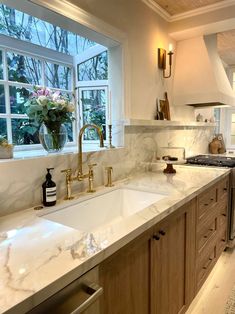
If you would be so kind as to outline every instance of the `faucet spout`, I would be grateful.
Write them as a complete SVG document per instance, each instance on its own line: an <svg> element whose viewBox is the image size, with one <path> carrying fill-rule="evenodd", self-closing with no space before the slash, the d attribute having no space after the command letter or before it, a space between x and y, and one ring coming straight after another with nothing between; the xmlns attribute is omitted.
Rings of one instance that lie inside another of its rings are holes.
<svg viewBox="0 0 235 314"><path fill-rule="evenodd" d="M104 147L104 143L103 136L102 132L98 126L94 124L85 124L80 130L78 138L78 180L82 181L85 176L83 175L82 160L82 139L84 132L87 128L92 128L96 130L99 137L100 143L100 147Z"/></svg>

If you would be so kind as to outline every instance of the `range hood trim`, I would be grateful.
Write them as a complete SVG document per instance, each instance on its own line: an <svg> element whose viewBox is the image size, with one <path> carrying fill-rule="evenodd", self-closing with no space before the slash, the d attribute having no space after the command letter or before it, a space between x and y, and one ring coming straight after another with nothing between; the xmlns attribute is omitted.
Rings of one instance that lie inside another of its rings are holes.
<svg viewBox="0 0 235 314"><path fill-rule="evenodd" d="M194 107L198 108L211 107L232 107L228 105L220 102L209 102L207 103L199 103L187 104L185 105Z"/></svg>

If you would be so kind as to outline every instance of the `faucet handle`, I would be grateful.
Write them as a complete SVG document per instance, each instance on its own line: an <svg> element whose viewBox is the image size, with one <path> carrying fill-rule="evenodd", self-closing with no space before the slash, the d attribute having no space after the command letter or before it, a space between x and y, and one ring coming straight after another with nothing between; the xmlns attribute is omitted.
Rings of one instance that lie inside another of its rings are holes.
<svg viewBox="0 0 235 314"><path fill-rule="evenodd" d="M61 173L65 173L66 175L66 184L67 194L65 198L63 199L67 200L70 200L74 198L72 195L71 188L71 184L73 179L72 178L72 169L70 168L66 169L61 170Z"/></svg>
<svg viewBox="0 0 235 314"><path fill-rule="evenodd" d="M95 163L91 164L88 164L89 171L90 170L92 170L94 166L97 166L97 164Z"/></svg>
<svg viewBox="0 0 235 314"><path fill-rule="evenodd" d="M66 169L61 170L61 173L66 173L66 177L69 176L71 176L72 172L72 169L70 168Z"/></svg>
<svg viewBox="0 0 235 314"><path fill-rule="evenodd" d="M113 167L111 166L107 166L109 167L105 167L105 169L107 172L107 182L105 186L106 187L110 187L114 186L112 182L112 177Z"/></svg>

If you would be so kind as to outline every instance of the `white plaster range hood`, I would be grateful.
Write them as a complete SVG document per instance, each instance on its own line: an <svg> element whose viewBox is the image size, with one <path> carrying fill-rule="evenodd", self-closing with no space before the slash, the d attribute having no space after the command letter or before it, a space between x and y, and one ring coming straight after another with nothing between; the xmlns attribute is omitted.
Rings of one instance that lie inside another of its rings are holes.
<svg viewBox="0 0 235 314"><path fill-rule="evenodd" d="M233 91L220 58L217 51L217 38L216 34L211 35L202 36L177 42L177 51L175 61L175 70L173 92L173 100L175 105L192 105L196 107L211 106L223 106L221 105L235 106L235 94Z"/></svg>

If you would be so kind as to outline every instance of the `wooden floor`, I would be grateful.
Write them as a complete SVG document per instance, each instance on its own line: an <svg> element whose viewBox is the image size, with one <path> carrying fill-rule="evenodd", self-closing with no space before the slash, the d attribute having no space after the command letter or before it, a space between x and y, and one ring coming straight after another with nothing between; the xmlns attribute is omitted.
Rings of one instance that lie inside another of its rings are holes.
<svg viewBox="0 0 235 314"><path fill-rule="evenodd" d="M194 300L190 307L186 313L189 314L225 314L225 305L228 298L235 283L235 249L227 249L222 255L205 283Z"/></svg>

